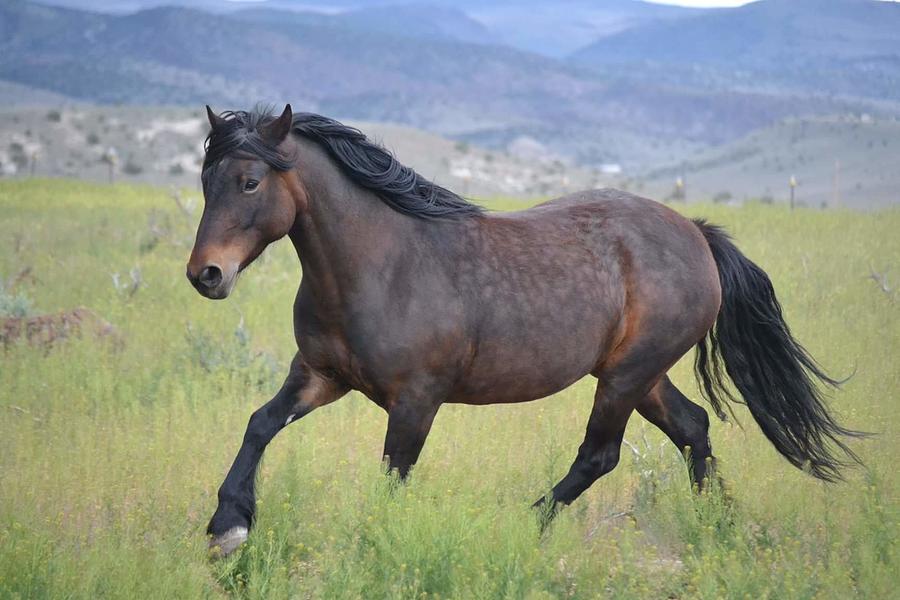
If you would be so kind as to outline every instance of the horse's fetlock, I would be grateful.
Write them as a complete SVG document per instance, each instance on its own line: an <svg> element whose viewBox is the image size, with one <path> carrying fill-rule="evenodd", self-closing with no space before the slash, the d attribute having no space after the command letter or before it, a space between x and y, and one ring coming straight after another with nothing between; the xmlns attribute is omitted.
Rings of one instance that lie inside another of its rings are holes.
<svg viewBox="0 0 900 600"><path fill-rule="evenodd" d="M242 527L248 530L252 526L253 518L253 509L252 504L248 506L238 502L221 500L207 527L207 533L213 535L220 535L236 527Z"/></svg>

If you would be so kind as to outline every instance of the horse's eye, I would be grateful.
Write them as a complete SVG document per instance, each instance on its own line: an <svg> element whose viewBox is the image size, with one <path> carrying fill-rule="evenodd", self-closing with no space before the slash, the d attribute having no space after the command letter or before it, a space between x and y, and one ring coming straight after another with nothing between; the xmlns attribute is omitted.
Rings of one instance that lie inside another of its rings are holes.
<svg viewBox="0 0 900 600"><path fill-rule="evenodd" d="M256 180L247 180L244 184L243 188L243 192L248 193L254 192L258 188L259 182Z"/></svg>

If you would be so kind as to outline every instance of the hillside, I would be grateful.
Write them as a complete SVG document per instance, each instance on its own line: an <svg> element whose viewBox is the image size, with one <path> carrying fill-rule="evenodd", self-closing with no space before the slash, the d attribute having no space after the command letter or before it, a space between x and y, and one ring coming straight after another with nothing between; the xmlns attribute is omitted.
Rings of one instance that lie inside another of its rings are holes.
<svg viewBox="0 0 900 600"><path fill-rule="evenodd" d="M652 171L642 181L643 192L662 199L672 192L675 179L680 176L685 180L688 200L738 201L756 199L786 202L789 197L789 180L792 175L797 179L796 198L797 204L814 207L837 206L856 208L875 208L900 203L900 171L897 167L897 158L900 154L900 121L863 118L833 117L793 119L765 128L737 141L705 151L678 164Z"/></svg>
<svg viewBox="0 0 900 600"><path fill-rule="evenodd" d="M372 33L423 40L452 41L477 44L500 44L500 38L479 22L473 19L465 12L456 8L425 4L405 4L396 6L379 5L360 8L338 13L328 13L309 11L293 11L261 7L245 8L229 14L234 18L265 25L296 26L301 28L311 26L348 29L361 33Z"/></svg>
<svg viewBox="0 0 900 600"><path fill-rule="evenodd" d="M110 179L109 150L114 149L118 160L113 177L118 181L191 188L198 186L203 142L208 126L204 111L177 108L95 107L79 106L60 109L0 109L0 177L68 177L105 182ZM526 197L543 196L614 183L612 179L596 172L556 161L537 147L528 152L517 144L518 154L492 151L404 126L383 123L349 122L391 150L398 158L427 177L462 194L477 197L506 196Z"/></svg>
<svg viewBox="0 0 900 600"><path fill-rule="evenodd" d="M574 53L573 63L606 71L627 72L639 70L663 80L713 88L772 90L883 100L900 101L900 4L867 0L761 0L737 8L708 11L693 17L676 21L648 23L602 39Z"/></svg>
<svg viewBox="0 0 900 600"><path fill-rule="evenodd" d="M601 38L650 23L675 21L700 13L700 10L635 0L559 0L552 2L531 1L517 2L481 2L471 0L467 3L470 14L495 32L505 43L521 49L556 57L562 57Z"/></svg>
<svg viewBox="0 0 900 600"><path fill-rule="evenodd" d="M900 202L900 172L895 166L900 147L900 121L869 117L827 116L783 121L716 148L685 145L680 152L672 152L665 165L637 174L620 173L581 167L560 160L536 139L523 136L510 142L506 151L493 150L398 124L349 121L427 177L467 196L549 197L576 190L607 186L624 187L660 201L671 197L677 177L686 180L688 200L740 202L757 198L779 202L788 200L788 180L793 174L799 183L795 193L798 204L816 207L835 205L834 183L835 161L838 165L838 204L864 210ZM202 109L68 106L59 109L7 108L0 111L0 176L19 177L32 173L32 157L36 152L35 175L108 181L110 168L103 155L114 147L118 157L116 180L193 188L198 185L203 140L207 125Z"/></svg>
<svg viewBox="0 0 900 600"><path fill-rule="evenodd" d="M501 151L522 137L537 139L555 156L593 166L613 162L632 173L674 160L686 151L732 140L788 116L868 111L892 113L893 108L837 98L793 96L760 89L706 89L667 82L635 71L628 78L593 72L546 57L503 46L455 41L469 22L458 12L435 12L455 15L450 34L417 37L390 30L397 23L364 29L322 15L257 9L225 15L178 7L156 8L125 15L102 14L42 6L18 0L0 0L0 80L84 102L147 105L158 104L200 106L207 102L223 108L249 107L259 101L291 102L298 108L347 119L400 123Z"/></svg>
<svg viewBox="0 0 900 600"><path fill-rule="evenodd" d="M498 1L466 0L428 0L416 2L411 0L255 0L250 10L281 13L294 12L309 21L328 22L421 37L429 35L460 41L502 43L519 49L555 57L561 57L606 35L622 31L641 24L662 19L676 19L695 14L697 10L636 0L558 0L547 2L538 0ZM48 4L112 13L127 13L163 6L180 6L223 13L234 12L246 7L247 3L206 0L131 0L124 2L113 0L44 0Z"/></svg>

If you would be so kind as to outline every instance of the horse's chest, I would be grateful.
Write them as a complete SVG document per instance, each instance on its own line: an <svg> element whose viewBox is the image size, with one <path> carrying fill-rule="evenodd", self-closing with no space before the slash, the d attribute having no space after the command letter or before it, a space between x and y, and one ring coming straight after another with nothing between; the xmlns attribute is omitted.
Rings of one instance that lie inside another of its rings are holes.
<svg viewBox="0 0 900 600"><path fill-rule="evenodd" d="M450 379L463 362L466 346L465 332L459 320L432 316L428 319L409 313L404 319L387 310L378 314L368 315L361 311L355 318L326 325L314 322L306 322L301 315L295 321L297 341L304 358L311 367L341 381L379 403L390 400L398 391L402 383L422 378L430 380Z"/></svg>

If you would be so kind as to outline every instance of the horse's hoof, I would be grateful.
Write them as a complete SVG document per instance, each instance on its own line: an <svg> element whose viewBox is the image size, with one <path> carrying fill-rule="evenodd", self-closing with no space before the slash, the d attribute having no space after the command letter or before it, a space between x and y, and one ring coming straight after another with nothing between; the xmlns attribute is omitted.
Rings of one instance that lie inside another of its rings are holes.
<svg viewBox="0 0 900 600"><path fill-rule="evenodd" d="M227 556L233 552L248 539L248 530L246 527L236 526L219 535L212 538L209 543L209 549L210 555L214 558L219 558Z"/></svg>

